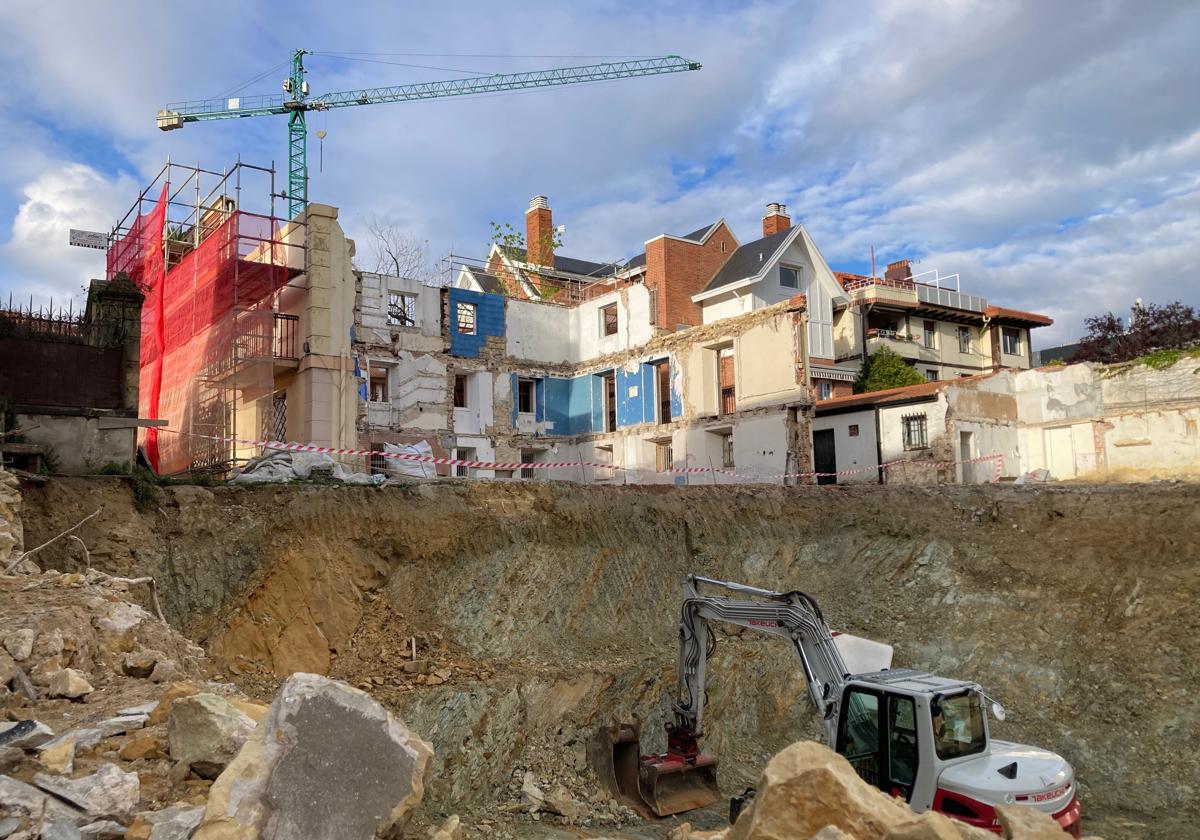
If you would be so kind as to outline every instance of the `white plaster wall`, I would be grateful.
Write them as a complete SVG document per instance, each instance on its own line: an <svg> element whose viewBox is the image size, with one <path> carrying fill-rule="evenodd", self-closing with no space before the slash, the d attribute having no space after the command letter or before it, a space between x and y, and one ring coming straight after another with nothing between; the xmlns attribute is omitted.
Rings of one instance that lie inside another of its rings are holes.
<svg viewBox="0 0 1200 840"><path fill-rule="evenodd" d="M580 362L611 353L623 351L647 343L653 336L653 328L650 323L649 293L644 285L638 284L585 302L571 309L572 326L575 357L571 361ZM618 330L614 336L601 336L599 309L614 302L618 305Z"/></svg>
<svg viewBox="0 0 1200 840"><path fill-rule="evenodd" d="M791 313L783 313L755 326L738 336L734 344L735 381L737 405L739 410L800 400L805 396L806 387L797 381L798 337Z"/></svg>
<svg viewBox="0 0 1200 840"><path fill-rule="evenodd" d="M1187 408L1147 411L1109 417L1103 427L1104 452L1109 471L1127 471L1134 474L1130 477L1143 477L1151 471L1164 475L1195 474L1200 472L1200 405Z"/></svg>
<svg viewBox="0 0 1200 840"><path fill-rule="evenodd" d="M572 361L574 354L572 350L572 309L551 304L529 302L510 298L506 302L506 352L511 358L557 363Z"/></svg>
<svg viewBox="0 0 1200 840"><path fill-rule="evenodd" d="M747 289L730 292L724 295L703 301L701 305L703 324L708 324L726 318L738 316L750 311L754 304L754 299Z"/></svg>
<svg viewBox="0 0 1200 840"><path fill-rule="evenodd" d="M956 420L953 425L955 460L961 460L961 432L968 432L972 434L971 458L999 453L1003 455L1002 476L1015 477L1021 473L1020 437L1017 427L1012 425L1002 425L972 420ZM963 483L988 483L994 479L996 464L992 461L964 465L960 464L956 469L958 480Z"/></svg>
<svg viewBox="0 0 1200 840"><path fill-rule="evenodd" d="M783 483L782 475L785 471L787 456L787 441L786 412L781 412L759 416L743 417L734 424L734 468L738 474L746 479L778 484Z"/></svg>
<svg viewBox="0 0 1200 840"><path fill-rule="evenodd" d="M814 417L811 423L812 432L833 429L837 471L858 469L864 471L848 476L839 476L836 483L878 483L878 473L873 468L878 466L878 454L876 438L875 411L871 409L830 416ZM853 425L858 425L858 436L851 437L849 428Z"/></svg>
<svg viewBox="0 0 1200 840"><path fill-rule="evenodd" d="M917 459L929 457L929 449L913 450L905 450L903 444L903 416L925 413L927 422L927 442L929 448L933 448L944 438L946 429L946 405L944 396L939 395L938 399L934 401L890 407L882 407L879 411L879 429L881 453L884 462L900 459Z"/></svg>

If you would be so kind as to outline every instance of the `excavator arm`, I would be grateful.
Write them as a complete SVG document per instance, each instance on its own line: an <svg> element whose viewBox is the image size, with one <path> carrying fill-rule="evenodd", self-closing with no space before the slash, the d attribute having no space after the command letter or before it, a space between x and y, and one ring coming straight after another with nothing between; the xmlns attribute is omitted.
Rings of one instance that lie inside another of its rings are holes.
<svg viewBox="0 0 1200 840"><path fill-rule="evenodd" d="M834 727L833 714L849 673L846 665L817 603L811 596L798 591L784 593L692 575L685 582L679 629L676 694L672 707L675 718L675 732L699 738L703 733L706 669L714 638L708 626L709 621L719 621L781 637L792 645L807 683L807 694L823 720L830 741ZM701 594L701 586L720 588L744 597Z"/></svg>

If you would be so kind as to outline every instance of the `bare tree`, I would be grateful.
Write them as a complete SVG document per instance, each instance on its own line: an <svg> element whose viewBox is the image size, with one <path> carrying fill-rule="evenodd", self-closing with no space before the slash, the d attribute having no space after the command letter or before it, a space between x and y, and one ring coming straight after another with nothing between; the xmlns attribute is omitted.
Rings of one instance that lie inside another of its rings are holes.
<svg viewBox="0 0 1200 840"><path fill-rule="evenodd" d="M366 220L366 227L370 237L370 258L375 273L392 275L420 281L431 285L435 284L436 272L430 259L428 242L406 231L393 222L371 214Z"/></svg>

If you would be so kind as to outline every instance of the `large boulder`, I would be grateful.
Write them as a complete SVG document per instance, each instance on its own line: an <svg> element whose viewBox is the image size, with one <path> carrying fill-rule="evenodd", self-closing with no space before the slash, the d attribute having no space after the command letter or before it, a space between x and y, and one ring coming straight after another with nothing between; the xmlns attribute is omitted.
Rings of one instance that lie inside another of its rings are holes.
<svg viewBox="0 0 1200 840"><path fill-rule="evenodd" d="M297 673L284 682L261 725L211 789L204 820L192 840L364 840L398 836L422 797L433 749L368 695L343 683L311 674Z"/></svg>
<svg viewBox="0 0 1200 840"><path fill-rule="evenodd" d="M903 801L889 797L860 778L845 758L815 742L798 742L786 748L771 759L760 778L757 796L725 836L725 840L790 840L794 838L810 838L822 832L835 837L841 832L859 840L987 840L995 835L936 814L926 814L917 818Z"/></svg>
<svg viewBox="0 0 1200 840"><path fill-rule="evenodd" d="M190 767L199 775L206 778L215 778L233 759L256 727L255 722L225 699L213 694L202 693L176 700L172 705L168 727L168 741L171 758Z"/></svg>

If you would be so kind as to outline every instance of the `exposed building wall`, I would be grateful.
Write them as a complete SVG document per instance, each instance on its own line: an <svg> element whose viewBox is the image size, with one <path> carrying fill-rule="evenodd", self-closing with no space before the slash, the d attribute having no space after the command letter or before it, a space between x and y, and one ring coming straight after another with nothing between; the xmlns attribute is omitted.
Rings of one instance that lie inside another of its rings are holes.
<svg viewBox="0 0 1200 840"><path fill-rule="evenodd" d="M836 483L878 483L878 473L870 468L878 466L876 418L874 407L843 414L814 417L811 423L812 432L833 429L837 471L862 470L851 475L839 476Z"/></svg>
<svg viewBox="0 0 1200 840"><path fill-rule="evenodd" d="M133 422L123 428L102 428L104 420L117 420L104 412L92 412L80 409L69 412L46 413L21 411L16 414L15 428L27 430L20 436L24 442L44 447L46 454L44 460L56 472L64 474L92 474L109 464L116 464L127 468L132 465L135 455L137 427Z"/></svg>
<svg viewBox="0 0 1200 840"><path fill-rule="evenodd" d="M1057 478L1142 478L1200 474L1200 359L1184 359L1160 371L1141 364L1104 366L1084 364L1028 370L1012 376L1020 413L1023 469L1047 469Z"/></svg>

